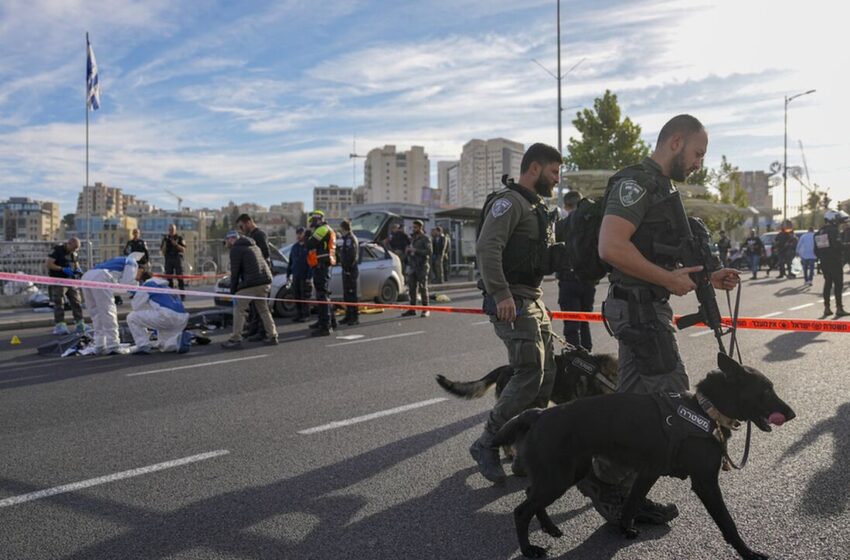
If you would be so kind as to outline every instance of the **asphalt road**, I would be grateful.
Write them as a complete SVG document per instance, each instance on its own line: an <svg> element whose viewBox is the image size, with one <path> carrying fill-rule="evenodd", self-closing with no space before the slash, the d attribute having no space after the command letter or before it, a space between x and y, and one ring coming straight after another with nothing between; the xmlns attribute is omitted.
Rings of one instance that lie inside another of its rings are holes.
<svg viewBox="0 0 850 560"><path fill-rule="evenodd" d="M471 380L506 362L505 350L481 315L446 314L400 319L397 311L364 316L362 324L328 338L308 339L303 325L281 324L282 343L276 347L249 345L245 351L228 352L217 347L225 333L214 336L216 344L181 355L43 358L33 348L50 337L41 328L20 332L21 346L10 346L5 332L0 352L0 559L379 559L486 559L519 557L511 510L523 499L524 481L511 477L504 489L493 488L477 474L466 448L478 436L493 396L467 402L450 397L434 383L435 374ZM850 547L850 413L846 334L746 331L739 333L745 362L764 371L797 413L797 419L769 433L755 432L749 465L742 471L720 474L728 507L749 546L777 558L847 558ZM656 499L676 502L682 515L667 527L645 527L638 540L627 541L603 522L574 488L549 509L565 537L548 538L533 521L532 542L548 547L550 557L566 559L668 559L737 558L684 480L662 479L650 494ZM799 290L802 280L745 282L740 316L819 317L819 277L812 291ZM714 365L716 350L712 337L693 329L679 334L679 345L694 384ZM593 326L596 352L613 352L615 343L598 324ZM473 307L480 303L475 290L453 293L453 305ZM677 313L697 307L692 296L674 302ZM557 284L546 283L546 300L555 307ZM743 436L732 441L732 457L741 457Z"/></svg>

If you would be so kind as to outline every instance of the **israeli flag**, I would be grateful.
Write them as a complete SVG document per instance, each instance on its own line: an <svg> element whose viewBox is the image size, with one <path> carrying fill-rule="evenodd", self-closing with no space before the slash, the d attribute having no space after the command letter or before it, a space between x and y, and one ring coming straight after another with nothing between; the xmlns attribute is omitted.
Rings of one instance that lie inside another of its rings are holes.
<svg viewBox="0 0 850 560"><path fill-rule="evenodd" d="M100 90L99 85L97 64L93 50L87 35L87 106L93 110L98 110L100 101Z"/></svg>

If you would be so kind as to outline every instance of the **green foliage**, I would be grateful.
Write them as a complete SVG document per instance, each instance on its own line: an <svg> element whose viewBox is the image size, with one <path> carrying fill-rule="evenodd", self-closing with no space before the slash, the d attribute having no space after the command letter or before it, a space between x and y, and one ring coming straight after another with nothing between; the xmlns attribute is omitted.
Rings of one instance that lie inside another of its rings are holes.
<svg viewBox="0 0 850 560"><path fill-rule="evenodd" d="M691 175L686 182L693 185L713 186L718 194L708 193L692 197L744 209L749 206L748 195L740 184L740 170L728 162L724 154L718 169L703 168ZM713 234L723 229L730 230L740 226L747 216L735 210L728 210L721 207L707 208L698 213Z"/></svg>
<svg viewBox="0 0 850 560"><path fill-rule="evenodd" d="M640 138L641 128L627 117L621 120L621 112L616 95L607 89L603 97L594 99L594 109L584 109L578 113L572 123L582 135L581 139L570 138L567 148L568 154L563 160L570 170L580 170L599 169L616 170L639 162L650 153L650 147Z"/></svg>

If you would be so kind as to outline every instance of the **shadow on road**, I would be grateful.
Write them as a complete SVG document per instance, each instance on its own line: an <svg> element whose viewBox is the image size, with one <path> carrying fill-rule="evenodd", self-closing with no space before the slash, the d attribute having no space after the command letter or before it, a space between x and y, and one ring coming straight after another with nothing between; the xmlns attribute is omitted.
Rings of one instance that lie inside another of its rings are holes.
<svg viewBox="0 0 850 560"><path fill-rule="evenodd" d="M801 350L810 344L827 342L824 340L816 340L820 333L818 332L792 332L776 336L765 345L770 352L763 359L767 362L773 362L793 360L801 358L805 355Z"/></svg>
<svg viewBox="0 0 850 560"><path fill-rule="evenodd" d="M370 513L374 505L353 486L369 484L369 480L471 428L481 425L482 413L429 432L405 438L347 460L275 482L205 498L167 512L117 502L82 492L47 497L53 509L62 509L123 527L122 533L66 554L64 560L88 560L104 558L165 559L184 552L203 550L215 554L263 560L290 559L395 558L492 560L516 555L518 549L512 515L487 511L490 503L523 491L526 482L511 477L506 488L472 487L466 479L477 474L473 466L450 474L428 493L408 499L384 510ZM609 558L629 542L610 528L604 528L562 558ZM0 489L12 495L39 490L30 484L0 477ZM558 524L585 513L590 506L552 516ZM533 541L546 545L553 542L534 525ZM670 529L652 528L643 535L656 539ZM511 497L518 505L521 495Z"/></svg>
<svg viewBox="0 0 850 560"><path fill-rule="evenodd" d="M847 510L850 499L850 440L850 402L840 405L833 417L824 420L813 426L808 433L786 450L782 457L784 459L798 454L814 443L822 436L831 435L833 442L833 460L831 465L816 472L810 477L799 509L802 513L818 517L829 518L842 514Z"/></svg>

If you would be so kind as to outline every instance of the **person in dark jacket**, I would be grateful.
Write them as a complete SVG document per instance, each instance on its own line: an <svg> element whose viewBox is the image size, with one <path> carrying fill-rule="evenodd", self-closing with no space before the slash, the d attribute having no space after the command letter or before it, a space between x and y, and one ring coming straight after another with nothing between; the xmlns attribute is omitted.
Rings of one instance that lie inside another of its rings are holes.
<svg viewBox="0 0 850 560"><path fill-rule="evenodd" d="M296 229L297 241L290 250L287 272L290 282L292 298L298 300L309 300L312 294L312 271L307 262L306 238L312 233L301 226ZM306 303L295 303L296 315L292 322L301 323L310 319L310 305Z"/></svg>
<svg viewBox="0 0 850 560"><path fill-rule="evenodd" d="M848 222L850 218L844 211L827 210L824 215L824 224L815 235L815 254L820 260L824 281L823 295L824 307L823 319L832 314L830 303L831 292L834 292L836 308L835 318L843 317L850 314L844 310L842 298L843 293L843 256L844 250L839 229L840 224Z"/></svg>
<svg viewBox="0 0 850 560"><path fill-rule="evenodd" d="M270 249L266 233L257 226L251 217L247 214L243 213L237 217L236 224L237 230L243 235L250 237L261 251L263 258L266 262L271 270L272 266L270 256ZM252 301L250 305L245 336L248 341L259 341L266 338L266 333L259 316L257 301Z"/></svg>
<svg viewBox="0 0 850 560"><path fill-rule="evenodd" d="M435 284L441 284L445 281L444 270L444 262L448 249L447 239L441 227L438 226L432 229L432 245L433 253L431 259L431 266L434 277Z"/></svg>
<svg viewBox="0 0 850 560"><path fill-rule="evenodd" d="M341 265L343 288L343 298L345 302L358 303L358 282L359 270L358 266L359 244L357 237L353 234L349 221L343 220L340 225L342 234L337 249L339 253L338 261ZM359 308L355 305L345 307L345 317L338 323L342 324L353 325L359 324Z"/></svg>
<svg viewBox="0 0 850 560"><path fill-rule="evenodd" d="M584 312L592 312L595 298L595 283L580 279L575 273L572 266L568 264L561 270L555 271L558 279L559 293L558 301L561 311ZM592 341L589 323L576 321L563 321L563 328L565 341L577 348L583 348L589 352L592 350ZM567 242L567 234L569 230L572 213L577 207L582 198L578 191L568 191L563 198L563 207L567 215L555 224L555 236L556 242Z"/></svg>
<svg viewBox="0 0 850 560"><path fill-rule="evenodd" d="M140 233L138 229L133 229L131 233L132 237L126 244L123 253L126 257L133 253L143 253L143 257L138 262L139 268L147 269L150 259L149 251L145 241L140 238Z"/></svg>
<svg viewBox="0 0 850 560"><path fill-rule="evenodd" d="M729 251L731 250L731 241L726 235L725 231L720 230L719 234L719 238L717 244L718 251L722 266L726 267L727 265Z"/></svg>
<svg viewBox="0 0 850 560"><path fill-rule="evenodd" d="M168 283L170 288L173 288L173 283L176 276L178 286L181 291L185 289L183 261L186 248L186 244L182 236L177 234L177 228L175 224L168 225L168 231L161 241L160 249L164 259L165 274L168 275ZM181 295L181 300L186 298Z"/></svg>
<svg viewBox="0 0 850 560"><path fill-rule="evenodd" d="M230 251L230 292L235 295L268 298L272 279L271 271L255 242L249 237L240 235L235 231L230 231L226 237L226 243ZM235 299L235 307L233 321L233 331L230 339L221 345L227 349L242 349L242 333L250 300L246 299ZM258 312L268 335L263 341L265 344L274 345L278 344L278 338L276 328L267 302L263 300L258 307Z"/></svg>
<svg viewBox="0 0 850 560"><path fill-rule="evenodd" d="M413 233L410 244L406 250L408 261L407 267L409 271L408 280L409 289L410 305L417 305L417 291L421 298L421 306L429 306L428 284L430 261L432 250L431 238L423 232L423 222L419 220L413 220ZM402 317L416 315L415 310L410 309L402 313ZM421 317L428 317L431 313L426 310L421 313Z"/></svg>

